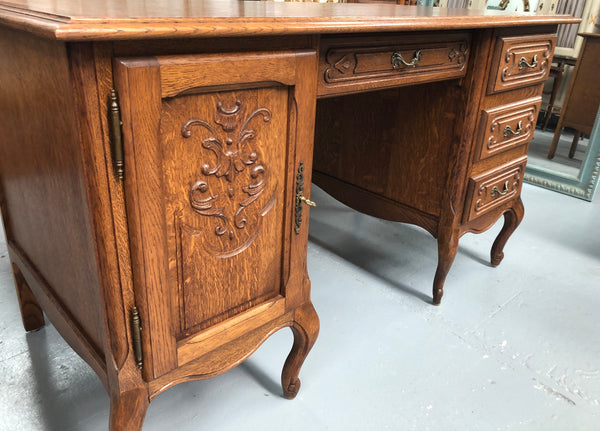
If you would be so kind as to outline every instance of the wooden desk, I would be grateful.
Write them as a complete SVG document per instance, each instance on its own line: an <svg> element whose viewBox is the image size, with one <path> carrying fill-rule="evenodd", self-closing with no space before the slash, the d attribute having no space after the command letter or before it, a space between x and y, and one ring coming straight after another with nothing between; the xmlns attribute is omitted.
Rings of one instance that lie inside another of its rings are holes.
<svg viewBox="0 0 600 431"><path fill-rule="evenodd" d="M300 389L299 370L318 334L319 321L310 299L310 284L306 268L307 227L314 141L315 179L334 196L362 212L422 226L438 239L440 260L434 283L434 303L438 303L461 233L485 231L504 213L507 221L492 249L492 264L500 263L504 244L521 219L524 210L519 195L528 147L539 106L541 86L549 71L557 24L575 21L565 16L503 15L493 12L416 8L383 4L305 4L246 2L42 2L0 2L0 80L1 86L0 201L25 329L34 330L44 325L43 310L66 340L96 371L111 397L110 430L140 430L149 401L178 382L212 377L241 363L274 331L291 326L295 340L282 374L283 395L292 399Z"/></svg>

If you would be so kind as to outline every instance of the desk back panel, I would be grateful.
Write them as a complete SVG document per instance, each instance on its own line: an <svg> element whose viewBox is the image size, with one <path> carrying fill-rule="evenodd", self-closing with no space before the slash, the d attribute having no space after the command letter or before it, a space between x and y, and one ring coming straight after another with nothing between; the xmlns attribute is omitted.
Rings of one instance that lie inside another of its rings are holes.
<svg viewBox="0 0 600 431"><path fill-rule="evenodd" d="M412 207L433 216L439 216L441 199L444 192L450 150L453 145L458 145L455 130L462 122L463 116L451 101L462 100L464 90L455 81L450 86L448 82L435 83L319 100L317 106L314 167L315 171L334 177L358 187Z"/></svg>

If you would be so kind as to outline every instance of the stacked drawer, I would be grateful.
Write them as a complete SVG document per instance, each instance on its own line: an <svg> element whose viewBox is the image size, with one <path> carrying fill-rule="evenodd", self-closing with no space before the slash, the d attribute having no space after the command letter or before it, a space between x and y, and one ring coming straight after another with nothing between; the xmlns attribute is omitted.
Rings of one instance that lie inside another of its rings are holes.
<svg viewBox="0 0 600 431"><path fill-rule="evenodd" d="M540 106L542 85L549 73L552 54L556 39L553 34L527 36L497 36L485 95L482 100L477 139L467 194L467 202L463 216L464 223L500 207L509 207L520 194L526 162L527 146L533 135Z"/></svg>

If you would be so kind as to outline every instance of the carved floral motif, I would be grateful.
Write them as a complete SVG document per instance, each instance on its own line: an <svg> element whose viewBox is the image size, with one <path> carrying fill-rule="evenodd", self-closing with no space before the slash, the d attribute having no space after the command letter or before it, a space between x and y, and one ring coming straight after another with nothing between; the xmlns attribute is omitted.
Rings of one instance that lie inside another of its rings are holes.
<svg viewBox="0 0 600 431"><path fill-rule="evenodd" d="M220 220L213 233L218 237L228 236L231 242L235 237L234 229L243 230L248 226L247 210L260 197L267 185L267 174L265 164L259 161L259 153L253 149L251 143L257 138L257 133L251 126L252 121L261 118L266 123L270 122L272 114L267 108L258 108L241 120L243 116L242 102L238 99L232 107L226 107L223 102L218 101L212 124L202 119L190 119L182 126L181 133L184 138L191 138L194 125L209 131L209 136L202 140L201 146L216 155L216 161L213 165L206 163L201 166L201 173L208 177L224 178L226 193L210 193L209 178L197 180L189 189L189 202L193 211L200 215ZM250 183L238 185L236 179L247 167L250 168ZM227 202L233 203L236 209L234 214L227 214L226 208ZM273 197L264 209L256 212L263 215L272 207ZM243 246L244 250L258 233L254 232ZM241 190L243 199L236 201L236 190ZM239 125L239 133L235 133Z"/></svg>

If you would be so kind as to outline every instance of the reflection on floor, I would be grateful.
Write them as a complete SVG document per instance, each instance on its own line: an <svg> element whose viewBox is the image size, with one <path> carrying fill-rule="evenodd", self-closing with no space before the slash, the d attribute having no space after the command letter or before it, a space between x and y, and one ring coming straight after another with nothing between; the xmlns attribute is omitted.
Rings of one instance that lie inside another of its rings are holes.
<svg viewBox="0 0 600 431"><path fill-rule="evenodd" d="M572 176L577 177L581 168L582 163L586 156L589 141L586 137L579 141L574 157L571 160L568 155L573 138L573 132L566 128L561 135L555 156L552 160L548 160L547 155L554 134L553 130L542 131L540 128L536 128L528 152L528 166L534 166L544 168L556 172Z"/></svg>
<svg viewBox="0 0 600 431"><path fill-rule="evenodd" d="M345 207L316 189L311 196L320 205L312 211L308 263L315 305L321 319L321 334L301 373L302 388L294 402L283 399L278 377L292 340L289 329L276 334L242 365L214 379L180 384L161 395L150 405L144 430L336 431L517 430L530 431L597 430L600 422L600 294L600 199L590 203L525 184L523 190L526 217L507 245L505 261L496 269L488 266L489 250L500 225L481 235L464 235L446 286L446 294L440 308L429 304L437 252L434 240L422 229L363 216ZM0 238L0 425L2 431L107 431L108 397L91 369L62 340L51 325L26 336L21 325L5 244Z"/></svg>

